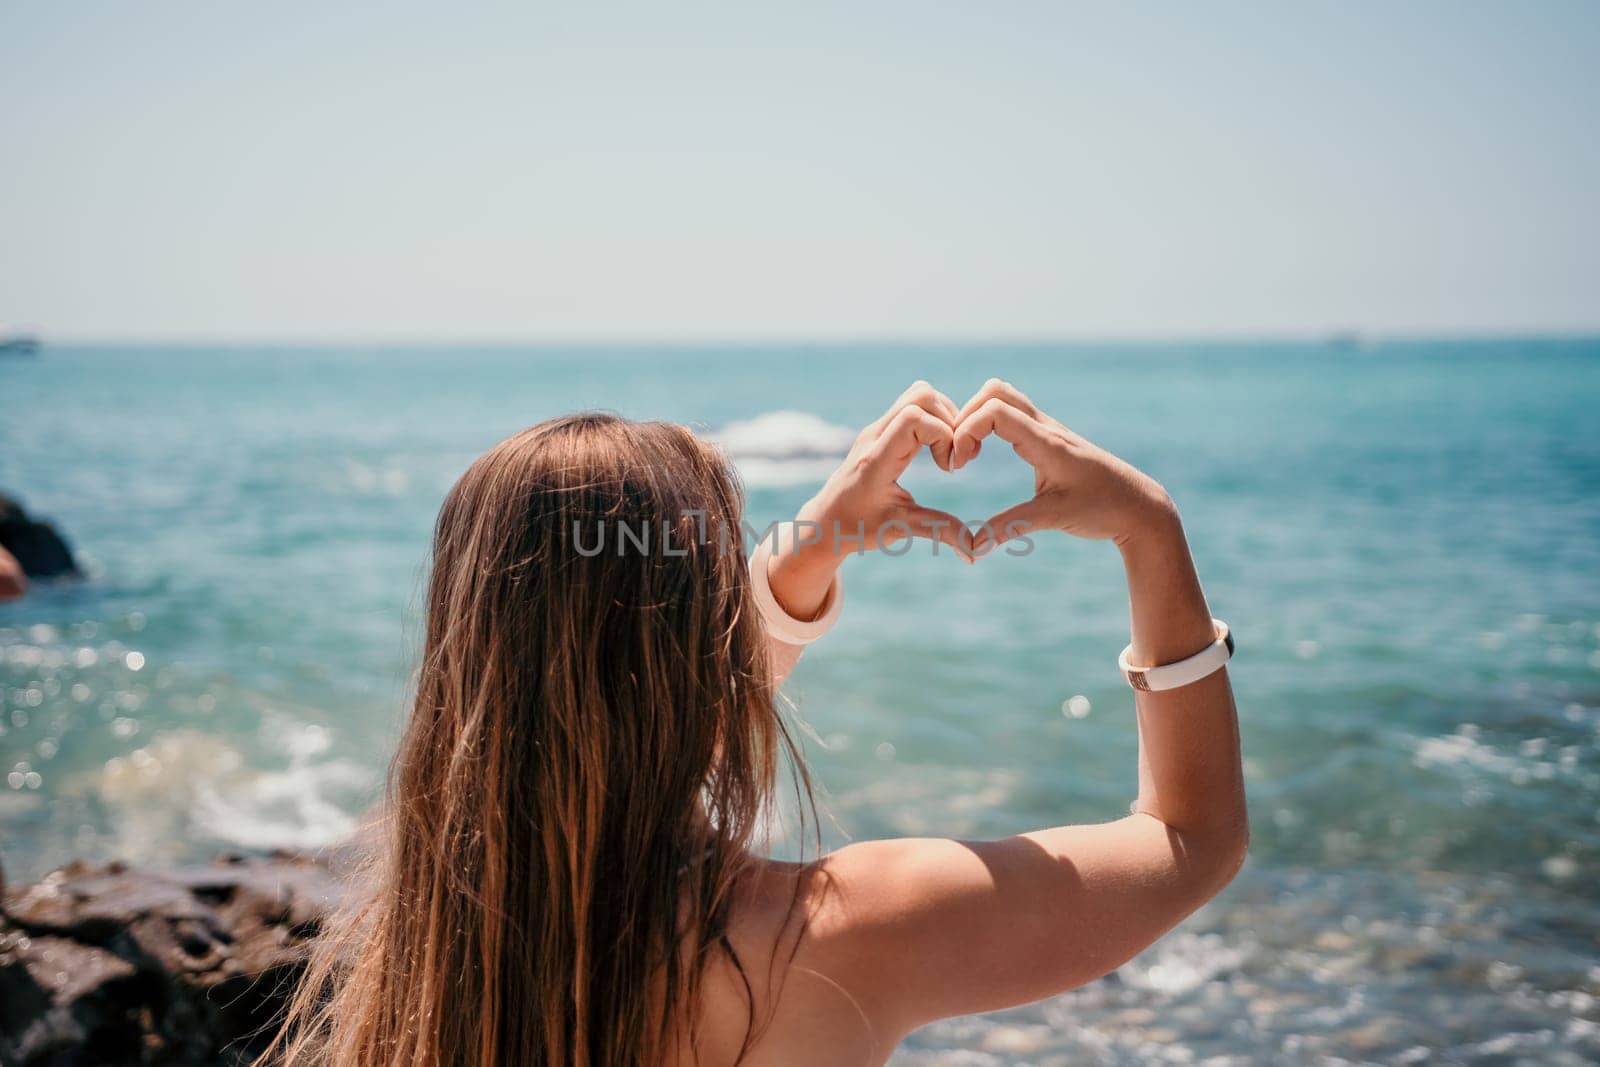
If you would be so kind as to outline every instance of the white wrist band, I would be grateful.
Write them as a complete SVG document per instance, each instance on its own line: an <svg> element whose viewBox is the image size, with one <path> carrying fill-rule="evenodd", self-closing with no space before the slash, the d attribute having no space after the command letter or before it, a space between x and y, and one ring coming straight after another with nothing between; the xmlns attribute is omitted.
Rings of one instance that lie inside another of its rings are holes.
<svg viewBox="0 0 1600 1067"><path fill-rule="evenodd" d="M1164 691L1188 685L1217 671L1227 663L1234 651L1234 639L1226 623L1217 619L1211 619L1217 637L1213 643L1195 655L1174 663L1147 668L1133 667L1129 661L1132 645L1127 646L1118 657L1118 665L1132 688L1142 691Z"/></svg>
<svg viewBox="0 0 1600 1067"><path fill-rule="evenodd" d="M810 621L796 619L785 611L771 591L768 572L768 564L774 552L798 551L795 523L778 524L775 536L759 540L750 560L751 585L756 603L770 636L785 643L802 646L814 642L830 630L839 616L842 605L842 588L837 572L833 577L818 616Z"/></svg>

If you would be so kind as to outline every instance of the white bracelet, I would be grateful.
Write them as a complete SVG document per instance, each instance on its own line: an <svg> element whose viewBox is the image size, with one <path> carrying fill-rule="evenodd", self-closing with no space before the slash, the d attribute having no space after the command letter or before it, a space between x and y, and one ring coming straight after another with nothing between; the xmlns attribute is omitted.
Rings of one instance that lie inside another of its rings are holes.
<svg viewBox="0 0 1600 1067"><path fill-rule="evenodd" d="M816 618L809 621L796 619L785 611L771 591L767 566L775 550L798 551L795 523L780 523L774 537L760 539L750 560L751 584L756 603L770 636L785 643L802 646L814 642L830 630L837 619L842 606L842 588L837 572L833 577L821 608Z"/></svg>
<svg viewBox="0 0 1600 1067"><path fill-rule="evenodd" d="M1193 656L1170 664L1146 668L1134 667L1128 662L1133 647L1129 644L1118 657L1118 665L1132 688L1141 691L1164 691L1192 684L1222 668L1230 659L1234 650L1234 639L1226 623L1213 617L1212 622L1216 635L1214 642Z"/></svg>

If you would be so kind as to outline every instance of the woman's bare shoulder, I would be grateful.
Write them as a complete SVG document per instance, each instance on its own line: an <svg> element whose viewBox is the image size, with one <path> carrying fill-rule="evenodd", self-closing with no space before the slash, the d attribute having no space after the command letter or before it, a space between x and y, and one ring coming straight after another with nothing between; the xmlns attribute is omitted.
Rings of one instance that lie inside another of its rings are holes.
<svg viewBox="0 0 1600 1067"><path fill-rule="evenodd" d="M699 1062L707 1067L740 1062L747 1067L815 1063L875 1065L884 1062L895 1040L876 1033L857 995L833 975L840 962L834 958L842 940L848 940L848 923L840 909L838 895L828 889L834 881L827 858L807 863L755 859L741 880L726 932L729 951L714 952L702 989Z"/></svg>

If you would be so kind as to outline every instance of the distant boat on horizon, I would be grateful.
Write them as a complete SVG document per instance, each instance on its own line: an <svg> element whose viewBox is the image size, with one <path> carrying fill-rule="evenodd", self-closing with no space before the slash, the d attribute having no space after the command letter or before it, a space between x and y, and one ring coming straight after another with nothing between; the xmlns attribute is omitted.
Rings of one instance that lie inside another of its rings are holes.
<svg viewBox="0 0 1600 1067"><path fill-rule="evenodd" d="M36 354L40 346L40 342L37 336L33 334L9 329L0 324L0 355L27 355Z"/></svg>
<svg viewBox="0 0 1600 1067"><path fill-rule="evenodd" d="M1335 331L1325 337L1325 344L1333 349L1364 351L1371 349L1372 343L1370 338L1360 331L1352 329Z"/></svg>

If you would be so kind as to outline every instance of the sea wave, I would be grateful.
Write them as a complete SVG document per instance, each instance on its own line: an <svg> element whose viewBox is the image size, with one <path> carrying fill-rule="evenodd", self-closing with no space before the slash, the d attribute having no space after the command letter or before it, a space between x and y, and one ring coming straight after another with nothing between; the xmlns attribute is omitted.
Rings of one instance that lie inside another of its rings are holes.
<svg viewBox="0 0 1600 1067"><path fill-rule="evenodd" d="M1002 1013L941 1020L913 1034L890 1061L893 1067L1019 1067L1072 1062L1141 1067L1151 1064L1593 1062L1600 1049L1591 957L1580 942L1557 946L1545 932L1580 920L1582 903L1558 896L1530 896L1504 875L1482 878L1376 870L1340 875L1310 869L1266 871L1251 867L1220 903L1210 904L1151 948L1105 977L1067 993ZM1461 985L1444 998L1426 975L1457 974ZM1546 938L1538 955L1517 952L1530 935Z"/></svg>
<svg viewBox="0 0 1600 1067"><path fill-rule="evenodd" d="M707 439L720 446L734 463L747 486L754 488L782 487L824 479L848 451L855 439L856 431L827 421L813 414L792 410L778 410L761 414L749 419L733 421L706 435Z"/></svg>
<svg viewBox="0 0 1600 1067"><path fill-rule="evenodd" d="M166 855L172 842L201 840L250 849L315 849L340 843L357 828L356 812L374 780L374 771L345 759L327 757L327 729L304 723L282 726L282 747L289 754L286 767L257 768L237 747L214 735L186 729L166 732L131 753L106 761L92 786L109 815L116 854L142 857Z"/></svg>

